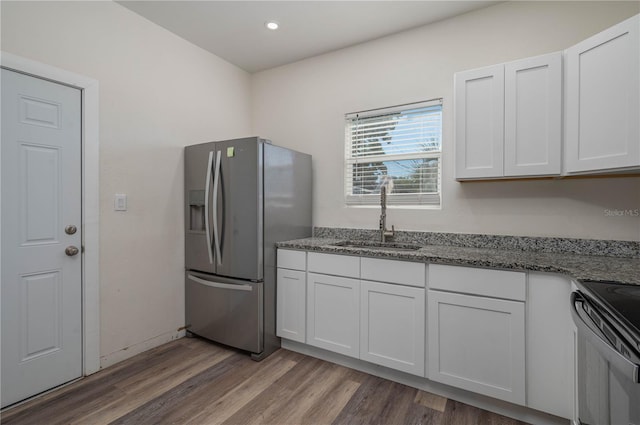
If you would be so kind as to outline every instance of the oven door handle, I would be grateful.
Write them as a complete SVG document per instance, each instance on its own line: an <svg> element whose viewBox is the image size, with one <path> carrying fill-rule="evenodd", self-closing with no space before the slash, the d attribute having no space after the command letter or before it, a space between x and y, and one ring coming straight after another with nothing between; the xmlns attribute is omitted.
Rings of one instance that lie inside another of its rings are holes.
<svg viewBox="0 0 640 425"><path fill-rule="evenodd" d="M584 310L583 305L587 302L581 294L574 292L571 295L571 311L574 322L578 329L578 334L584 336L613 367L628 376L634 383L640 383L640 365L636 364L627 358L616 349L608 340L602 331L594 324L592 320ZM600 320L604 320L600 314L596 311L592 310Z"/></svg>

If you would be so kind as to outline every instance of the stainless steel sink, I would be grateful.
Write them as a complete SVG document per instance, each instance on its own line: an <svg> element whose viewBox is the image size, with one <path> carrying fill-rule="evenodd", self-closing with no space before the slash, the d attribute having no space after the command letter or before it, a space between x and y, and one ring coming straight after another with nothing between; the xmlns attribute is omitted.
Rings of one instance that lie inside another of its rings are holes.
<svg viewBox="0 0 640 425"><path fill-rule="evenodd" d="M379 250L404 251L412 251L419 250L422 246L414 244L407 243L383 242L359 240L346 240L348 241L343 241L333 244L333 246L345 247L350 248L357 248Z"/></svg>

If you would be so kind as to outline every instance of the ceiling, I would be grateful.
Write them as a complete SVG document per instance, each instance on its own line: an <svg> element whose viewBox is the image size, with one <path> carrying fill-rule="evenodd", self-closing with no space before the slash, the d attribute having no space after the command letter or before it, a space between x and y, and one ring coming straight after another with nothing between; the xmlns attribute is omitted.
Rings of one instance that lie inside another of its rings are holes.
<svg viewBox="0 0 640 425"><path fill-rule="evenodd" d="M192 1L185 0L179 1L154 0L133 1L117 1L125 7L200 47L251 73L279 66L413 28L497 3L497 1L404 1L400 0L372 1ZM277 31L268 30L264 24L272 19L281 25Z"/></svg>

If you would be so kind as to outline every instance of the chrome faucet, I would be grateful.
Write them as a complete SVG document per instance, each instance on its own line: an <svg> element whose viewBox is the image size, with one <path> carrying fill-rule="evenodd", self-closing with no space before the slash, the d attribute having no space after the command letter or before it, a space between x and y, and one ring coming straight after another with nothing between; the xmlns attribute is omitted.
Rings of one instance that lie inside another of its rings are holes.
<svg viewBox="0 0 640 425"><path fill-rule="evenodd" d="M380 239L382 243L386 242L386 238L393 238L395 233L393 224L390 231L386 227L386 186L382 185L380 189L381 199L381 212L379 224L380 234L381 234Z"/></svg>

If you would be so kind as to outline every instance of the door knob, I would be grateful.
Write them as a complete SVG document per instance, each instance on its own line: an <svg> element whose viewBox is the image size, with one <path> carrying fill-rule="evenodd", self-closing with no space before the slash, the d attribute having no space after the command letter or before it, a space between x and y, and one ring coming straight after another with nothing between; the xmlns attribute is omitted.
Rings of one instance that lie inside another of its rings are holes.
<svg viewBox="0 0 640 425"><path fill-rule="evenodd" d="M67 246L65 250L65 254L68 256L74 256L78 254L79 253L79 249L77 247L73 246Z"/></svg>
<svg viewBox="0 0 640 425"><path fill-rule="evenodd" d="M69 235L72 235L76 233L77 229L78 228L74 225L69 225L65 227L65 233Z"/></svg>

